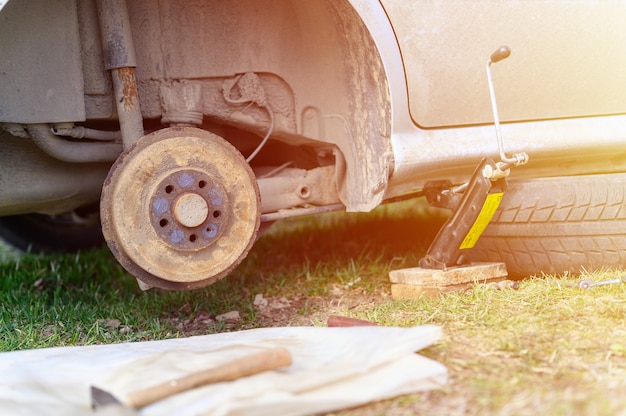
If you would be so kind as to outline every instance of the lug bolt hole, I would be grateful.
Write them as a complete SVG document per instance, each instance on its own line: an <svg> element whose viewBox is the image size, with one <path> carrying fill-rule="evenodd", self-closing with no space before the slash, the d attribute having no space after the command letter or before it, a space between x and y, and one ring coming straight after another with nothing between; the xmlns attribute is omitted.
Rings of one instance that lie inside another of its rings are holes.
<svg viewBox="0 0 626 416"><path fill-rule="evenodd" d="M217 210L215 210L215 212L214 210L212 214L213 216L213 217L217 219L218 218L222 215L221 211Z"/></svg>
<svg viewBox="0 0 626 416"><path fill-rule="evenodd" d="M170 185L168 185L165 187L165 191L167 194L171 194L174 190L174 186Z"/></svg>
<svg viewBox="0 0 626 416"><path fill-rule="evenodd" d="M198 184L198 187L201 189L205 187L207 183L206 181L202 180L200 180Z"/></svg>
<svg viewBox="0 0 626 416"><path fill-rule="evenodd" d="M191 234L189 237L189 241L193 243L194 242L197 240L197 236L195 234Z"/></svg>
<svg viewBox="0 0 626 416"><path fill-rule="evenodd" d="M163 228L167 226L169 223L169 221L168 220L164 218L159 221L159 225Z"/></svg>

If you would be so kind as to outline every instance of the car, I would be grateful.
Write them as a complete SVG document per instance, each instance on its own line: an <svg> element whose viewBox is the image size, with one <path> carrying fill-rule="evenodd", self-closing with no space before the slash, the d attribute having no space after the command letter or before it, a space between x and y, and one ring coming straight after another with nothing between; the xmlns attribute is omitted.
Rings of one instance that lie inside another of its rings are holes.
<svg viewBox="0 0 626 416"><path fill-rule="evenodd" d="M433 205L450 209L451 215L420 264L426 268L457 267L471 262L504 261L511 276L623 267L626 263L626 31L623 24L626 2L409 1L387 0L162 0L4 0L0 2L0 235L12 245L33 251L76 250L106 242L120 264L148 287L182 290L204 287L228 275L246 256L262 230L280 219L337 210L360 213L397 199L424 197Z"/></svg>

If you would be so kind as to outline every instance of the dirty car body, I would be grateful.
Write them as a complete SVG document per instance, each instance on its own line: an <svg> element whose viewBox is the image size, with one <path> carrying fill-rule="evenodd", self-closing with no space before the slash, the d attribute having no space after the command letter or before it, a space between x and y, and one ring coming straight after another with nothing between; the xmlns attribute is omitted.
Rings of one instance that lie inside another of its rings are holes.
<svg viewBox="0 0 626 416"><path fill-rule="evenodd" d="M581 268L620 267L626 263L626 195L626 30L622 29L626 6L620 2L365 1L283 0L160 0L10 0L0 9L0 233L10 243L35 250L77 249L98 243L101 231L119 262L146 285L172 289L193 289L213 283L233 270L253 246L261 227L283 218L335 210L368 211L397 197L422 196L431 190L429 201L460 213L459 202L481 160L497 166L504 154L527 154L528 164L504 167L507 184L499 208L472 249L446 266L472 260L505 261L511 274L575 271ZM511 56L492 67L501 129L501 147L494 131L494 115L485 67L493 51L503 45L511 49Z"/></svg>

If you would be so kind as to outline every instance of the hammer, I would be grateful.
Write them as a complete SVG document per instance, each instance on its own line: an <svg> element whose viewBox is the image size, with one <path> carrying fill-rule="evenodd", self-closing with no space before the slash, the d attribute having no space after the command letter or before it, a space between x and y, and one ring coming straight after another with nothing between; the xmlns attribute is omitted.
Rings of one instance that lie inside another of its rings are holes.
<svg viewBox="0 0 626 416"><path fill-rule="evenodd" d="M91 386L92 409L96 410L109 406L126 407L137 410L173 395L212 383L231 381L244 377L286 366L292 365L292 356L286 348L274 348L262 351L213 368L193 373L183 377L139 390L131 393L123 400L118 399L112 394L95 386Z"/></svg>

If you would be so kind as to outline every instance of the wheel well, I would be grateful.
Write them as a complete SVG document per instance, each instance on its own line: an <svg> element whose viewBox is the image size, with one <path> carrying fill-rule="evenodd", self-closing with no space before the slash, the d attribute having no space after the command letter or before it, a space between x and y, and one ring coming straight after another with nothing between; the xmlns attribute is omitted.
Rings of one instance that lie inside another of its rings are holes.
<svg viewBox="0 0 626 416"><path fill-rule="evenodd" d="M276 116L270 142L313 152L321 147L338 149L338 172L337 179L342 201L349 210L361 211L373 208L381 201L392 166L390 135L390 105L387 81L380 57L372 39L357 13L348 2L282 0L278 1L209 1L200 3L172 0L154 6L154 2L142 1L129 3L138 63L137 72L142 112L146 118L163 120L165 114L179 113L181 109L202 114L202 123L218 128L223 126L263 138L269 127L269 116L259 103L265 98ZM258 161L276 158L275 163L280 163L285 154L274 143ZM240 145L249 145L255 140L248 134L238 134ZM196 103L186 108L191 90ZM235 84L249 73L247 85ZM237 138L225 137L237 145ZM238 100L244 105L234 105Z"/></svg>

